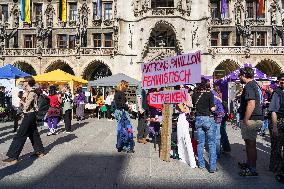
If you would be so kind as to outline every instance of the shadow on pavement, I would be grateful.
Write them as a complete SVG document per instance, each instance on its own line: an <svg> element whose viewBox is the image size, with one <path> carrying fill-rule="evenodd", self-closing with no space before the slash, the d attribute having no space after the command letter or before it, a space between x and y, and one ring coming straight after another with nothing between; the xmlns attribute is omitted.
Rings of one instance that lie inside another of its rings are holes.
<svg viewBox="0 0 284 189"><path fill-rule="evenodd" d="M29 167L36 159L37 158L28 157L33 153L29 153L20 157L20 161L17 164L8 166L3 168L4 169L0 169L0 180L5 177L12 174L19 172ZM73 134L72 134L59 138L52 143L46 146L45 149L45 153L47 154L52 148L65 142L69 142L77 138L77 136Z"/></svg>

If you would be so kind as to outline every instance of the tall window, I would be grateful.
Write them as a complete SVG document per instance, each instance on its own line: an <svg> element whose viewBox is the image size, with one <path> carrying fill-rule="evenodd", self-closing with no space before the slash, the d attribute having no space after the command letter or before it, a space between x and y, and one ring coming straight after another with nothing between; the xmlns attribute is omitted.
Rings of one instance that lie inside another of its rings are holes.
<svg viewBox="0 0 284 189"><path fill-rule="evenodd" d="M219 42L219 32L212 32L211 35L211 46L218 46Z"/></svg>
<svg viewBox="0 0 284 189"><path fill-rule="evenodd" d="M68 48L71 49L75 49L76 45L76 39L75 35L69 35L69 44Z"/></svg>
<svg viewBox="0 0 284 189"><path fill-rule="evenodd" d="M255 19L258 18L265 18L265 13L263 14L262 15L259 11L260 6L259 5L258 0L247 0L246 3L246 17L249 18ZM264 10L266 10L266 0L264 0Z"/></svg>
<svg viewBox="0 0 284 189"><path fill-rule="evenodd" d="M107 47L112 47L112 33L105 33L104 36L104 46Z"/></svg>
<svg viewBox="0 0 284 189"><path fill-rule="evenodd" d="M70 10L69 16L69 20L72 21L76 21L77 17L77 3L69 3L69 8L70 6L69 12Z"/></svg>
<svg viewBox="0 0 284 189"><path fill-rule="evenodd" d="M102 43L102 38L100 33L97 33L93 34L94 47L101 47L102 45L101 41Z"/></svg>
<svg viewBox="0 0 284 189"><path fill-rule="evenodd" d="M112 3L104 3L104 19L107 20L111 20L112 18Z"/></svg>
<svg viewBox="0 0 284 189"><path fill-rule="evenodd" d="M215 0L213 1L211 1L211 14L212 18L220 18L220 2Z"/></svg>
<svg viewBox="0 0 284 189"><path fill-rule="evenodd" d="M34 19L35 21L39 21L37 20L42 19L42 4L36 3L34 5L34 10L33 11L34 15L33 13Z"/></svg>
<svg viewBox="0 0 284 189"><path fill-rule="evenodd" d="M251 45L256 46L267 46L267 33L265 32L252 32L253 38L253 44Z"/></svg>
<svg viewBox="0 0 284 189"><path fill-rule="evenodd" d="M157 27L151 32L149 40L149 43L150 47L175 47L176 43L176 36L173 30L162 25Z"/></svg>
<svg viewBox="0 0 284 189"><path fill-rule="evenodd" d="M57 44L58 48L62 49L66 49L67 47L67 35L63 34L62 34L58 35L58 37Z"/></svg>
<svg viewBox="0 0 284 189"><path fill-rule="evenodd" d="M228 32L222 32L221 35L221 45L224 46L229 46L230 33Z"/></svg>
<svg viewBox="0 0 284 189"><path fill-rule="evenodd" d="M24 35L24 48L35 48L36 44L35 46L36 42L36 38L35 35Z"/></svg>
<svg viewBox="0 0 284 189"><path fill-rule="evenodd" d="M98 15L97 2L93 2L93 19L97 19L96 18Z"/></svg>
<svg viewBox="0 0 284 189"><path fill-rule="evenodd" d="M1 8L0 13L1 13L0 18L1 16L1 20L2 18L4 22L8 22L9 14L8 9L8 5L4 4L2 4L0 8Z"/></svg>
<svg viewBox="0 0 284 189"><path fill-rule="evenodd" d="M174 0L152 0L151 3L151 8L166 7L174 7Z"/></svg>

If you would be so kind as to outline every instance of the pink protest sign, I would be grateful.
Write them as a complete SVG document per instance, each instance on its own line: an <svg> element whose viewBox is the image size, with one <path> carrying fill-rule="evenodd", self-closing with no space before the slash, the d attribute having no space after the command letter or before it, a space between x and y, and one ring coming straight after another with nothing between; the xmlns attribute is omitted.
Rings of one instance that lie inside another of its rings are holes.
<svg viewBox="0 0 284 189"><path fill-rule="evenodd" d="M146 89L163 87L180 85L187 84L201 83L201 52L197 50L197 52L170 57L163 60L154 61L147 63L141 64L142 74L142 88Z"/></svg>
<svg viewBox="0 0 284 189"><path fill-rule="evenodd" d="M188 100L188 90L184 89L182 90L166 91L150 93L150 104L163 104L168 103L172 104L177 103L182 103Z"/></svg>

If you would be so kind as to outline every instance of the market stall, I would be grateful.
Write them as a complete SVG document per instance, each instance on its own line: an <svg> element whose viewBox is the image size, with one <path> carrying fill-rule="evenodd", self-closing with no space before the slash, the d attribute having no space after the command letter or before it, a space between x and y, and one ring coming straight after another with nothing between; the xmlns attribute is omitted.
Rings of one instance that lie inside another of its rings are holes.
<svg viewBox="0 0 284 189"><path fill-rule="evenodd" d="M6 92L9 93L11 92L12 88L14 88L16 85L16 79L25 77L30 75L24 72L23 72L10 64L8 64L5 66L0 68L0 86L6 87L5 88Z"/></svg>
<svg viewBox="0 0 284 189"><path fill-rule="evenodd" d="M44 83L50 85L56 84L58 85L69 84L72 92L74 93L77 87L82 87L82 85L84 85L88 83L86 80L82 79L67 73L63 71L58 69L47 73L35 76L34 77L34 78L36 82L41 84ZM22 79L19 79L18 82L22 81Z"/></svg>
<svg viewBox="0 0 284 189"><path fill-rule="evenodd" d="M232 103L234 100L236 96L240 91L242 87L242 85L239 80L238 76L240 72L240 69L239 69L230 73L226 76L214 82L215 84L219 85L220 89L221 89L222 93L223 100L228 102L229 113L230 112L232 111ZM254 69L254 73L255 73L254 79L258 81L263 81L265 85L265 83L269 83L272 81L276 80L276 78L270 77L265 74L258 69L254 67L253 68L251 64L245 64L244 67L250 67Z"/></svg>

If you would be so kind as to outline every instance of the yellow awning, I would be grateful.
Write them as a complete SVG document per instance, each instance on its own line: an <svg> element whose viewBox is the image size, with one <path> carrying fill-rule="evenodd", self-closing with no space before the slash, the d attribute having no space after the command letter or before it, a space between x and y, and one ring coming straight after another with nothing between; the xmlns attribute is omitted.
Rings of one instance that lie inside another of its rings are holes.
<svg viewBox="0 0 284 189"><path fill-rule="evenodd" d="M80 83L85 84L89 83L88 82L88 81L77 77L63 71L58 69L47 73L35 76L33 76L36 82L42 83L43 82L47 82L64 83L71 82L71 81ZM21 79L16 80L19 82L23 81L22 77Z"/></svg>

